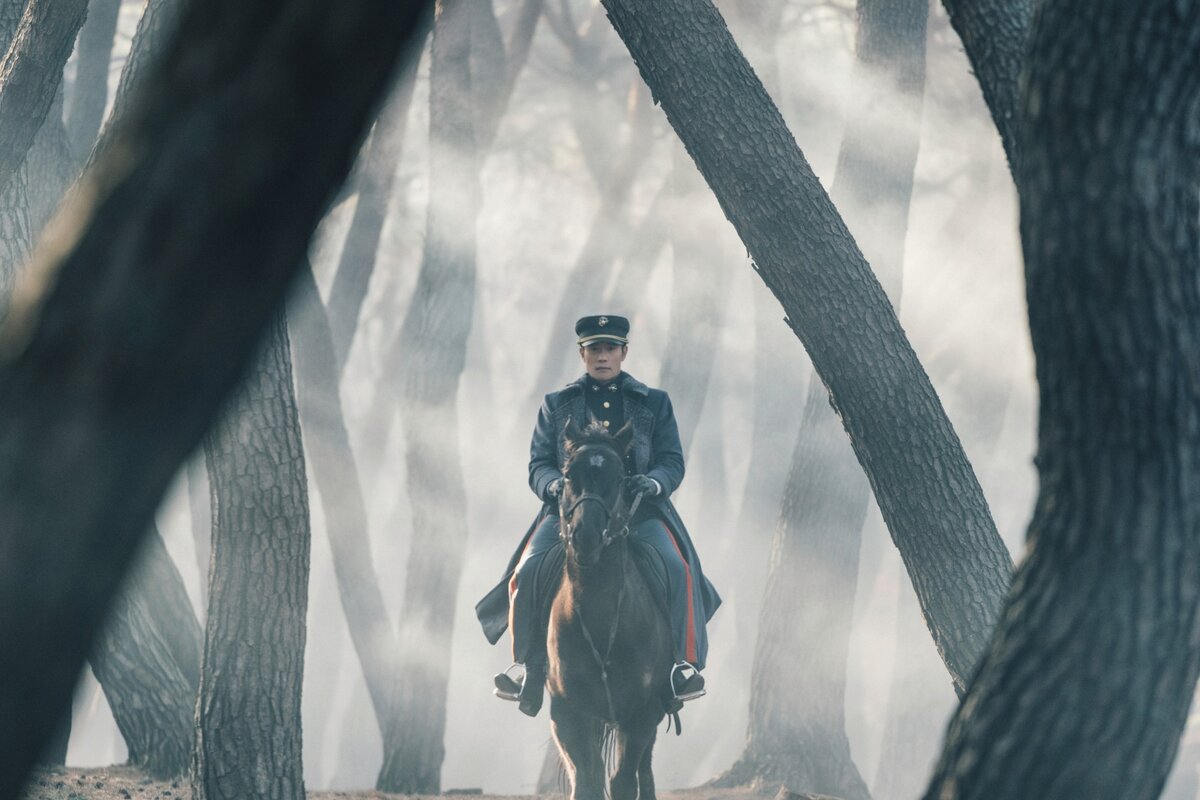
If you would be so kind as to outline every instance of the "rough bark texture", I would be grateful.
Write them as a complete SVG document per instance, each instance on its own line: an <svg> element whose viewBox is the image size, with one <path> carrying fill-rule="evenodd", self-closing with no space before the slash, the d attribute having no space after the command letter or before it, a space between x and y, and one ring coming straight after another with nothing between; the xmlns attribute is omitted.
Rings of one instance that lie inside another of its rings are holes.
<svg viewBox="0 0 1200 800"><path fill-rule="evenodd" d="M8 183L20 169L54 101L62 79L62 72L87 12L87 0L29 0L15 35L0 63L0 188Z"/></svg>
<svg viewBox="0 0 1200 800"><path fill-rule="evenodd" d="M0 798L14 795L67 704L81 664L162 495L184 458L195 448L246 363L302 258L313 228L360 145L365 125L421 12L421 4L374 0L267 0L249 5L236 0L215 0L189 6L172 41L138 94L120 131L55 222L54 246L36 254L33 266L39 278L11 307L0 337L0 526L0 605L9 610L0 623ZM63 485L72 487L71 503L61 503Z"/></svg>
<svg viewBox="0 0 1200 800"><path fill-rule="evenodd" d="M1194 269L1200 258L1200 10L1195 3L1051 2L1039 6L1026 74L1018 180L1030 321L1039 385L1039 495L1028 533L1029 546L991 646L951 727L927 798L1155 798L1163 787L1192 700L1200 659L1197 589L1200 582L1200 509L1195 488L1200 474L1200 410L1193 366L1200 346L1200 292Z"/></svg>
<svg viewBox="0 0 1200 800"><path fill-rule="evenodd" d="M1027 48L1027 43L1036 0L942 0L952 25L961 39L972 69L979 81L983 96L998 130L1008 160L1015 173L1020 147L1018 132L1019 81Z"/></svg>
<svg viewBox="0 0 1200 800"><path fill-rule="evenodd" d="M77 47L77 61L75 81L66 121L71 146L74 153L84 157L89 153L99 133L103 121L108 95L108 82L112 51L121 4L120 0L92 0L88 5L87 18L80 32Z"/></svg>
<svg viewBox="0 0 1200 800"><path fill-rule="evenodd" d="M213 507L213 552L201 682L196 709L196 736L191 780L193 797L199 800L304 800L301 723L301 704L311 535L304 459L284 314L280 313L270 325L256 366L205 443Z"/></svg>
<svg viewBox="0 0 1200 800"><path fill-rule="evenodd" d="M0 320L7 311L18 273L26 258L32 238L29 214L27 171L22 167L0 189ZM26 0L0 0L0 49L7 50L18 30Z"/></svg>
<svg viewBox="0 0 1200 800"><path fill-rule="evenodd" d="M182 590L182 581L156 530L146 539L138 560L89 657L94 675L102 688L129 753L129 763L159 778L169 778L183 774L188 768L192 742L194 710L200 662L200 629L190 605L180 609L170 576Z"/></svg>
<svg viewBox="0 0 1200 800"><path fill-rule="evenodd" d="M869 797L867 786L851 756L845 725L845 691L849 638L858 573L861 533L869 502L869 487L837 417L830 411L830 396L821 380L810 380L784 493L760 619L751 687L750 716L746 750L724 781L782 783L792 788L851 799ZM909 205L920 136L921 101L924 85L927 0L858 0L855 103L843 138L832 196L894 302L898 303Z"/></svg>
<svg viewBox="0 0 1200 800"><path fill-rule="evenodd" d="M400 412L405 432L408 495L412 510L412 536L404 587L396 693L388 717L383 723L384 761L376 784L379 790L409 793L438 793L444 748L447 685L456 594L467 542L466 501L461 462L456 401L475 299L475 223L479 199L477 155L470 99L471 16L468 0L439 0L433 30L430 99L430 194L423 259L413 298L401 332L401 356L395 371L402 374Z"/></svg>
<svg viewBox="0 0 1200 800"><path fill-rule="evenodd" d="M932 633L955 683L965 688L981 654L1010 581L1011 563L962 447L878 282L763 88L737 48L716 9L706 0L604 0L604 5L651 88L755 260L758 273L777 296L830 393L917 590Z"/></svg>

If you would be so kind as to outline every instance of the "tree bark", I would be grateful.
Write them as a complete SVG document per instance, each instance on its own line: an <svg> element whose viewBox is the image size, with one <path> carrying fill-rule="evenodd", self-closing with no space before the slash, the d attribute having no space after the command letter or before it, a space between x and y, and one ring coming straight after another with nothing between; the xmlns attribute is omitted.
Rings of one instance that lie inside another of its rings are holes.
<svg viewBox="0 0 1200 800"><path fill-rule="evenodd" d="M173 586L163 575L172 572L182 589L181 580L156 530L146 540L136 566L89 656L93 671L104 692L129 754L129 763L157 778L171 778L185 773L190 759L196 691L198 685L200 632L190 605L170 617L158 603L174 606L179 602L173 591L155 591L156 587Z"/></svg>
<svg viewBox="0 0 1200 800"><path fill-rule="evenodd" d="M267 800L305 800L302 757L301 704L311 535L304 460L284 313L279 313L269 328L256 370L240 388L226 415L205 441L213 505L213 552L202 672L196 711L196 733L191 785L196 800L239 800L252 797Z"/></svg>
<svg viewBox="0 0 1200 800"><path fill-rule="evenodd" d="M749 250L760 275L778 297L830 393L919 594L932 633L955 683L965 688L991 631L1010 578L1012 565L963 450L878 281L799 150L767 94L734 43L719 14L707 0L604 0L604 5L659 102Z"/></svg>
<svg viewBox="0 0 1200 800"><path fill-rule="evenodd" d="M101 128L108 99L108 82L113 46L121 4L120 0L93 0L88 5L87 18L79 33L75 82L66 121L72 152L84 158L91 150Z"/></svg>
<svg viewBox="0 0 1200 800"><path fill-rule="evenodd" d="M782 782L790 788L856 800L869 797L867 786L851 756L845 723L845 692L849 638L858 574L861 533L869 502L869 488L837 418L829 412L830 395L821 380L810 380L784 493L759 624L751 691L749 731L745 751L723 782ZM899 301L907 220L920 135L921 99L924 86L927 0L859 0L856 57L856 101L843 138L832 195L895 304ZM797 687L796 674L805 676Z"/></svg>
<svg viewBox="0 0 1200 800"><path fill-rule="evenodd" d="M26 171L22 166L15 175L0 188L0 320L6 314L17 279L18 273L27 256L32 238L30 226L28 192L28 177ZM7 51L16 34L22 17L25 0L0 0L0 50Z"/></svg>
<svg viewBox="0 0 1200 800"><path fill-rule="evenodd" d="M446 691L457 586L465 553L467 523L456 404L475 298L475 223L479 201L478 156L471 105L471 12L467 0L439 0L433 33L430 98L430 194L423 259L412 301L401 330L401 412L405 430L408 497L412 508L413 531L405 579L396 690L387 720L383 721L384 761L377 782L378 790L408 793L438 793L444 750Z"/></svg>
<svg viewBox="0 0 1200 800"><path fill-rule="evenodd" d="M121 130L58 218L53 247L39 251L32 264L40 278L13 304L0 336L0 517L0 605L8 610L0 623L0 797L13 797L67 704L85 655L159 501L181 462L193 450L240 373L306 250L309 236L362 141L364 127L421 12L421 4L381 0L216 2L190 5L171 44L146 81ZM63 486L71 486L71 503L61 503Z"/></svg>
<svg viewBox="0 0 1200 800"><path fill-rule="evenodd" d="M1019 100L1019 81L1025 57L1036 0L942 0L952 25L961 39L971 67L979 82L983 96L993 118L1011 168L1015 171L1018 161L1020 144L1018 134Z"/></svg>
<svg viewBox="0 0 1200 800"><path fill-rule="evenodd" d="M1163 788L1191 702L1200 665L1196 589L1200 576L1200 511L1193 488L1200 468L1200 409L1191 366L1200 343L1200 291L1193 266L1200 261L1200 179L1196 146L1200 138L1200 11L1177 3L1052 2L1039 5L1026 72L1018 179L1031 333L1039 382L1038 467L1041 487L1028 532L1029 545L990 648L953 723L926 798L1155 798Z"/></svg>
<svg viewBox="0 0 1200 800"><path fill-rule="evenodd" d="M53 103L61 81L63 68L73 48L76 37L87 13L87 0L29 0L15 35L0 63L0 187L6 185L20 169Z"/></svg>

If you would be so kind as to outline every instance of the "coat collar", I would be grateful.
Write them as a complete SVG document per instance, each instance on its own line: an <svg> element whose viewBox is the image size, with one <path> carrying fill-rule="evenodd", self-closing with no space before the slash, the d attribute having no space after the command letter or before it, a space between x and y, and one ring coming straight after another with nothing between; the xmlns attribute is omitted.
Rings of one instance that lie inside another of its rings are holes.
<svg viewBox="0 0 1200 800"><path fill-rule="evenodd" d="M624 372L625 378L622 384L622 389L626 392L630 392L644 397L648 395L648 387L627 372ZM586 384L587 377L586 373L567 385L565 389L577 389L582 391Z"/></svg>

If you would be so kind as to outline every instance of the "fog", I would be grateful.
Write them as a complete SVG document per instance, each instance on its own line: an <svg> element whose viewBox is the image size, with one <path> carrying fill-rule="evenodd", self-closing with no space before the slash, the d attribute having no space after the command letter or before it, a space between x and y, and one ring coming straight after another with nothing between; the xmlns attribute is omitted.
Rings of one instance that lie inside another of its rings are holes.
<svg viewBox="0 0 1200 800"><path fill-rule="evenodd" d="M580 373L572 330L549 331L577 256L591 230L600 195L571 119L583 107L609 162L630 133L629 108L637 74L612 30L597 31L597 67L588 80L574 78L566 48L543 21L494 144L482 165L474 322L458 399L461 457L468 497L469 544L458 593L442 788L478 787L489 793L533 793L549 739L548 713L531 720L491 696L491 675L510 663L508 638L491 648L474 618L473 605L493 584L540 506L525 482L530 439L537 409L534 399L562 384L535 385L546 349L559 354L562 380ZM1026 321L1014 191L997 135L954 33L936 3L931 21L921 143L908 230L899 316L977 471L1000 533L1018 559L1035 492L1035 384ZM794 336L773 357L783 381L765 388L754 386L756 294L766 291L711 197L690 195L663 218L667 227L711 220L722 236L714 266L729 275L713 379L688 456L688 476L673 498L725 603L711 622L707 697L685 708L682 737L661 734L655 756L656 778L663 789L701 784L725 771L741 752L746 728L752 631L737 629L738 608L756 610L760 598L731 591L739 570L763 568L739 559L737 515L746 481L755 391L784 391L798 418L811 368ZM404 152L370 290L342 384L342 396L369 508L375 569L396 626L404 624L401 600L412 524L405 492L403 424L381 393L385 375L405 368L387 360L419 270L428 184L428 55L420 66ZM341 612L320 503L311 486L314 529L305 692L306 779L309 789L372 786L382 757L377 725ZM780 86L776 99L808 160L827 187L831 185L847 104L862 89L853 72L853 4L791 2L775 50ZM854 760L870 786L879 767L897 657L897 600L912 589L875 508L866 522L849 658L846 719ZM672 311L674 254L667 244L637 286L618 286L627 264L612 264L585 313L627 314L632 320L627 371L654 387L660 382ZM85 675L76 698L68 764L93 765L123 760L124 747L94 680ZM647 211L677 157L677 140L655 107L646 152L624 208L629 220L605 234L623 241ZM181 478L159 512L159 526L199 611L202 570L197 563L185 480ZM311 248L318 281L327 293L357 198L351 194L331 209ZM948 676L927 636L918 661L937 709L922 737L932 758L954 700ZM980 417L981 395L1003 410L999 436ZM565 0L577 18L607 27L589 1ZM128 2L121 23L127 49L139 6ZM511 4L500 2L500 25L511 26ZM870 228L850 222L856 237L870 237ZM630 306L604 302L605 296L633 298ZM916 783L929 764L912 764ZM899 610L916 615L911 601Z"/></svg>

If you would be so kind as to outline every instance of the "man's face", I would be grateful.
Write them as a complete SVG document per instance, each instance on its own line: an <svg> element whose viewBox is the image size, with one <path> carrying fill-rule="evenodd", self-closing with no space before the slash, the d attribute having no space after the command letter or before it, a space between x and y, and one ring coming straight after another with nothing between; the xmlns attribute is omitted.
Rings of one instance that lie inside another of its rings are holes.
<svg viewBox="0 0 1200 800"><path fill-rule="evenodd" d="M621 371L621 365L625 358L628 346L619 345L609 342L597 342L580 348L580 354L585 366L587 374L595 380L603 382L609 381L617 377Z"/></svg>

